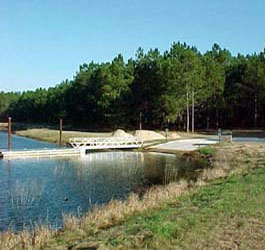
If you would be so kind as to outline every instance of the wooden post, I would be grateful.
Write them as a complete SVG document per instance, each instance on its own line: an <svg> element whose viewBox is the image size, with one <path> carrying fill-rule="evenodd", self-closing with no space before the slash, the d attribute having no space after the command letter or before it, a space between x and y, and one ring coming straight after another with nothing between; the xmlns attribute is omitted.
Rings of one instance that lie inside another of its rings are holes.
<svg viewBox="0 0 265 250"><path fill-rule="evenodd" d="M8 150L11 150L11 117L9 117L8 120Z"/></svg>
<svg viewBox="0 0 265 250"><path fill-rule="evenodd" d="M59 144L61 147L62 143L62 127L63 121L61 117L59 120Z"/></svg>

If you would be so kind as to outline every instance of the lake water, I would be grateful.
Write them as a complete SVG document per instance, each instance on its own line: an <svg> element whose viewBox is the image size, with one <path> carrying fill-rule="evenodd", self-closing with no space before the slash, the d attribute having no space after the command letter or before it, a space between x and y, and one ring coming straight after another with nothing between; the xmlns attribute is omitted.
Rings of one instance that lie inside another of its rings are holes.
<svg viewBox="0 0 265 250"><path fill-rule="evenodd" d="M48 221L53 227L60 227L62 224L62 213L71 213L78 216L92 208L96 204L102 204L114 199L126 199L131 191L140 194L147 187L152 185L165 183L172 179L178 178L178 167L181 163L179 158L174 155L121 151L112 151L110 152L103 152L89 153L85 157L57 158L43 158L0 160L0 232L10 228L16 231L22 230L24 228L30 228L36 223L44 223ZM12 142L13 149L52 148L57 145L37 141L21 137L14 136ZM0 131L0 148L5 148L6 140L6 134Z"/></svg>
<svg viewBox="0 0 265 250"><path fill-rule="evenodd" d="M37 149L50 148L54 148L58 147L58 145L51 143L44 142L27 138L18 136L12 134L12 139L11 143L12 149L16 150L31 149ZM7 149L7 133L2 131L0 131L0 152L1 150L2 149Z"/></svg>

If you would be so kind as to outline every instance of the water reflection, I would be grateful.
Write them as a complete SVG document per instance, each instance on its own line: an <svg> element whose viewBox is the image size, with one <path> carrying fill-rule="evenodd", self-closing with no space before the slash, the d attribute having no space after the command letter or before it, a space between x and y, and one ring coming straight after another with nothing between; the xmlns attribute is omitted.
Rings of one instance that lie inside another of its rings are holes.
<svg viewBox="0 0 265 250"><path fill-rule="evenodd" d="M43 187L44 189L42 182L38 182L35 180L29 180L25 182L17 181L13 184L9 190L9 196L13 210L22 211L28 208L33 206L37 203L39 202L43 192Z"/></svg>
<svg viewBox="0 0 265 250"><path fill-rule="evenodd" d="M50 158L48 159L0 160L0 230L5 230L10 226L15 230L20 230L24 227L31 227L34 223L49 220L53 227L57 227L61 225L61 221L62 213L75 213L86 212L96 204L106 203L112 199L125 199L131 191L141 193L143 189L149 186L157 184L162 184L177 176L177 171L172 175L172 170L176 169L177 157L173 155L167 155L136 152L125 152L104 152L90 153L84 158L68 158L60 159Z"/></svg>
<svg viewBox="0 0 265 250"><path fill-rule="evenodd" d="M55 148L59 146L53 143L49 143L31 139L19 136L12 134L11 140L12 140L11 146L12 144L12 150L13 150L35 149L52 148ZM7 132L3 131L0 131L0 152L2 149L7 150Z"/></svg>

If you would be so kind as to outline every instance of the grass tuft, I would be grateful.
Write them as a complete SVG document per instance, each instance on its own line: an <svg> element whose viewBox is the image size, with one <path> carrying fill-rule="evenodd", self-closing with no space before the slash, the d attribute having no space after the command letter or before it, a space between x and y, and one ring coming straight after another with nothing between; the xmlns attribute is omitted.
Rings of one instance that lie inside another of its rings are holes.
<svg viewBox="0 0 265 250"><path fill-rule="evenodd" d="M202 147L204 148L200 148L198 151L202 154L208 156L213 156L215 153L216 155L217 149L213 147Z"/></svg>

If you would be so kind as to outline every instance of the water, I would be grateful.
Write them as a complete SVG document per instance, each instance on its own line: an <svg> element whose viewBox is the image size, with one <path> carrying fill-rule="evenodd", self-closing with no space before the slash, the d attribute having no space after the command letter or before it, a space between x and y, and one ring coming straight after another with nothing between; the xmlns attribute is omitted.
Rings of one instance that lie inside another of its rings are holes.
<svg viewBox="0 0 265 250"><path fill-rule="evenodd" d="M77 216L81 215L90 209L96 204L102 204L114 199L126 199L131 191L141 194L145 188L157 184L162 184L172 179L178 178L178 172L176 167L180 164L179 159L174 155L170 155L149 153L117 151L103 152L91 153L83 158L74 157L70 158L43 158L39 159L35 158L29 159L0 160L0 232L11 228L16 231L22 230L24 228L31 228L36 223L46 223L47 221L54 227L59 228L62 224L62 213L71 213ZM19 137L13 137L12 148L33 148L54 147L55 145ZM0 141L3 141L4 134L0 132Z"/></svg>
<svg viewBox="0 0 265 250"><path fill-rule="evenodd" d="M50 148L54 148L58 147L56 144L44 142L27 138L18 136L12 134L12 138L11 145L13 150L36 149ZM0 131L0 152L1 150L2 149L7 149L7 133L2 131Z"/></svg>
<svg viewBox="0 0 265 250"><path fill-rule="evenodd" d="M249 137L233 137L233 141L235 142L239 142L244 143L244 142L251 143L260 143L264 144L265 142L265 138Z"/></svg>

